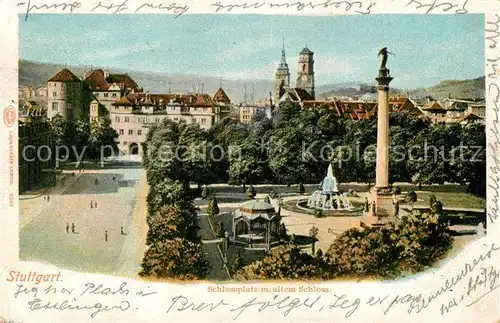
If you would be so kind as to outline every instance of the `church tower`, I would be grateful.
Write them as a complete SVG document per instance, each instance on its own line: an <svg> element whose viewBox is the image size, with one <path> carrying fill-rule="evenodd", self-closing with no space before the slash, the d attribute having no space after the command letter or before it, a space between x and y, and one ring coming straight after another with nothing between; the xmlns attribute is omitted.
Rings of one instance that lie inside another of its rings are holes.
<svg viewBox="0 0 500 323"><path fill-rule="evenodd" d="M290 73L288 65L286 61L286 57L284 45L284 41L282 51L281 60L275 75L275 91L274 100L275 106L278 101L284 93L284 88L289 87L290 85Z"/></svg>
<svg viewBox="0 0 500 323"><path fill-rule="evenodd" d="M302 89L306 91L311 95L314 100L315 98L315 91L314 68L314 61L313 57L314 53L306 47L299 53L298 72L298 77L296 83L296 87Z"/></svg>

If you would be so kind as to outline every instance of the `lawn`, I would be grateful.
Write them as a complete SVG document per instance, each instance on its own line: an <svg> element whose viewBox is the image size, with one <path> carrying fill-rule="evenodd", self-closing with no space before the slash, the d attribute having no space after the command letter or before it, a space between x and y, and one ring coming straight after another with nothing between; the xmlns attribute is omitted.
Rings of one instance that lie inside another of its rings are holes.
<svg viewBox="0 0 500 323"><path fill-rule="evenodd" d="M456 207L459 208L473 208L484 209L486 206L486 200L468 193L446 192L417 192L418 201L415 204L415 206L429 206L429 197L431 193L435 195L437 199L443 203L443 207L448 208ZM423 199L425 201L420 201Z"/></svg>

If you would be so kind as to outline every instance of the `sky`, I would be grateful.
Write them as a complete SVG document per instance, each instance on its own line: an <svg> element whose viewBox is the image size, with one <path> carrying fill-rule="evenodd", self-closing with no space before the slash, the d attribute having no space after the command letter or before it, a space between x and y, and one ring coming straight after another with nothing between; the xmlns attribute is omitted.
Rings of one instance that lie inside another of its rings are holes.
<svg viewBox="0 0 500 323"><path fill-rule="evenodd" d="M281 54L283 36L288 63L293 81L297 74L298 53L306 46L314 52L316 85L350 82L374 82L380 62L377 55L379 49L386 46L395 56L389 56L388 65L394 78L392 86L406 89L432 86L443 80L476 78L484 75L484 15L370 15L311 17L260 15L184 15L177 18L170 15L72 15L32 14L26 22L21 14L19 21L20 58L35 61L61 64L113 68L174 74L191 74L238 79L273 79Z"/></svg>

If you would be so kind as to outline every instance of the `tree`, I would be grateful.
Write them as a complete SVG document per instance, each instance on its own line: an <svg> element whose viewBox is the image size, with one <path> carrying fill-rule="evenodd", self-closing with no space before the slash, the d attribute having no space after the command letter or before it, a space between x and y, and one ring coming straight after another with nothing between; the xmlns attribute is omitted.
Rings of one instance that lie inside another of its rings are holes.
<svg viewBox="0 0 500 323"><path fill-rule="evenodd" d="M207 213L209 216L213 216L220 213L217 201L215 197L213 197L209 200L207 208Z"/></svg>
<svg viewBox="0 0 500 323"><path fill-rule="evenodd" d="M247 125L243 125L233 118L226 117L213 125L208 132L208 138L211 144L211 147L219 147L216 149L210 149L213 154L213 159L218 161L210 164L212 169L212 173L217 180L227 182L230 178L228 177L230 164L231 155L233 155L233 159L237 158L237 154L234 150L233 146L237 146L247 138L249 130ZM239 183L240 177L240 172L233 170L233 177L231 180Z"/></svg>
<svg viewBox="0 0 500 323"><path fill-rule="evenodd" d="M433 124L427 128L415 134L414 138L408 141L408 147L419 147L419 149L408 158L406 164L410 174L412 182L418 184L442 184L446 182L454 181L454 169L450 163L455 159L453 155L456 147L460 146L460 140L461 126L457 124L449 124L445 125Z"/></svg>
<svg viewBox="0 0 500 323"><path fill-rule="evenodd" d="M438 222L438 218L427 213L421 214L417 211L403 218L395 224L380 228L365 228L361 229L353 228L343 232L332 244L325 256L332 270L341 275L373 275L385 277L391 277L403 272L417 272L429 266L444 255L451 247L452 239L446 231L446 227Z"/></svg>
<svg viewBox="0 0 500 323"><path fill-rule="evenodd" d="M150 184L150 187L147 198L148 212L148 224L150 218L156 211L160 207L164 205L175 205L182 209L194 210L194 206L191 201L189 197L184 190L182 182L177 181L173 181L167 178L163 178L162 180L157 182L153 185Z"/></svg>
<svg viewBox="0 0 500 323"><path fill-rule="evenodd" d="M201 198L205 200L208 198L209 194L209 190L207 186L203 186L203 188L201 194Z"/></svg>
<svg viewBox="0 0 500 323"><path fill-rule="evenodd" d="M450 153L450 163L452 178L453 181L467 186L468 192L485 198L486 190L486 138L485 125L477 124L472 123L462 127L460 135L460 146L454 147Z"/></svg>
<svg viewBox="0 0 500 323"><path fill-rule="evenodd" d="M74 136L72 132L74 129L70 123L70 122L61 117L55 117L50 120L50 124L56 146L65 146L69 148L73 145Z"/></svg>
<svg viewBox="0 0 500 323"><path fill-rule="evenodd" d="M316 257L319 259L323 259L324 255L324 254L321 248L319 248L316 252Z"/></svg>
<svg viewBox="0 0 500 323"><path fill-rule="evenodd" d="M244 192L247 184L259 182L265 172L266 164L265 152L259 150L255 142L249 137L244 140L241 144L233 146L229 153L229 167L228 171L229 179L229 183L243 185Z"/></svg>
<svg viewBox="0 0 500 323"><path fill-rule="evenodd" d="M145 253L142 265L142 269L139 275L144 276L150 276L158 278L173 278L187 280L200 279L205 278L208 272L209 266L208 262L204 258L201 243L195 243L186 239L180 238L176 238L171 240L166 240L160 241L150 246Z"/></svg>
<svg viewBox="0 0 500 323"><path fill-rule="evenodd" d="M324 214L322 210L320 209L316 209L314 212L314 216L317 218L321 218L324 217Z"/></svg>
<svg viewBox="0 0 500 323"><path fill-rule="evenodd" d="M435 205L437 201L436 197L435 195L431 193L429 196L429 207L431 211L431 213L435 214Z"/></svg>
<svg viewBox="0 0 500 323"><path fill-rule="evenodd" d="M241 256L239 251L238 251L235 256L233 260L233 262L231 266L231 270L230 270L233 275L242 267L242 261Z"/></svg>
<svg viewBox="0 0 500 323"><path fill-rule="evenodd" d="M441 201L436 201L434 205L434 207L431 213L432 214L438 216L442 214L443 214L443 205Z"/></svg>
<svg viewBox="0 0 500 323"><path fill-rule="evenodd" d="M281 224L280 237L284 239L288 238L286 225L283 223Z"/></svg>
<svg viewBox="0 0 500 323"><path fill-rule="evenodd" d="M312 239L312 252L314 255L315 251L315 244L317 239L316 238L319 232L319 229L315 226L314 226L310 229L309 234Z"/></svg>
<svg viewBox="0 0 500 323"><path fill-rule="evenodd" d="M224 231L223 226L221 221L219 221L215 224L214 228L214 232L216 237L219 238L224 238Z"/></svg>
<svg viewBox="0 0 500 323"><path fill-rule="evenodd" d="M101 117L100 121L93 123L90 127L90 134L88 139L89 145L89 151L88 155L92 158L101 159L113 155L117 152L118 148L116 140L119 138L117 131L112 127L111 120L106 115L105 117Z"/></svg>
<svg viewBox="0 0 500 323"><path fill-rule="evenodd" d="M398 266L402 271L407 271L414 272L419 271L429 266L436 260L441 258L452 247L453 238L448 234L446 225L439 223L437 216L427 213L420 214L418 211L404 218L394 226L394 232L397 236L394 245L397 249L400 259Z"/></svg>
<svg viewBox="0 0 500 323"><path fill-rule="evenodd" d="M415 191L410 191L406 193L405 198L405 202L410 204L411 206L411 210L413 210L413 205L417 200L417 193L416 195Z"/></svg>
<svg viewBox="0 0 500 323"><path fill-rule="evenodd" d="M254 187L252 186L254 185L250 185L247 189L246 194L250 199L253 199L255 196L256 195L256 191Z"/></svg>
<svg viewBox="0 0 500 323"><path fill-rule="evenodd" d="M318 258L302 251L296 246L289 245L287 246L281 246L272 249L266 257L259 261L254 262L242 268L235 276L238 279L248 280L279 279L301 279L314 278L319 279L321 278L326 279L330 278L330 273L325 262Z"/></svg>
<svg viewBox="0 0 500 323"><path fill-rule="evenodd" d="M363 276L375 274L382 276L390 276L396 272L398 256L395 249L392 245L391 236L391 231L386 228L367 228L361 229L353 228L343 232L342 234L338 236L329 248L325 256L333 271L343 275L359 275Z"/></svg>
<svg viewBox="0 0 500 323"><path fill-rule="evenodd" d="M305 188L303 183L299 183L299 185L297 187L297 193L303 195L305 192Z"/></svg>
<svg viewBox="0 0 500 323"><path fill-rule="evenodd" d="M177 238L183 238L195 242L199 242L199 238L197 234L199 227L196 213L191 209L182 209L173 205L164 205L158 209L153 215L151 219L147 236L147 245L152 245L165 240Z"/></svg>

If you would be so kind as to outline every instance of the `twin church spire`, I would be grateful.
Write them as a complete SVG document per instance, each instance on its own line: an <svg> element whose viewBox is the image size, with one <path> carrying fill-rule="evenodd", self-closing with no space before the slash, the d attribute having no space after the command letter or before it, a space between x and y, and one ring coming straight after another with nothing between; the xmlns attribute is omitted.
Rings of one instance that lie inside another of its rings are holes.
<svg viewBox="0 0 500 323"><path fill-rule="evenodd" d="M299 53L298 69L297 73L296 88L306 91L314 101L315 97L314 63L313 57L314 53L306 47ZM275 102L277 103L286 91L286 89L291 87L290 80L290 71L286 59L284 39L281 54L281 60L275 75Z"/></svg>
<svg viewBox="0 0 500 323"><path fill-rule="evenodd" d="M285 46L284 41L284 37L283 39L282 52L281 59L280 63L279 68L284 68L288 69L288 64L286 62Z"/></svg>

